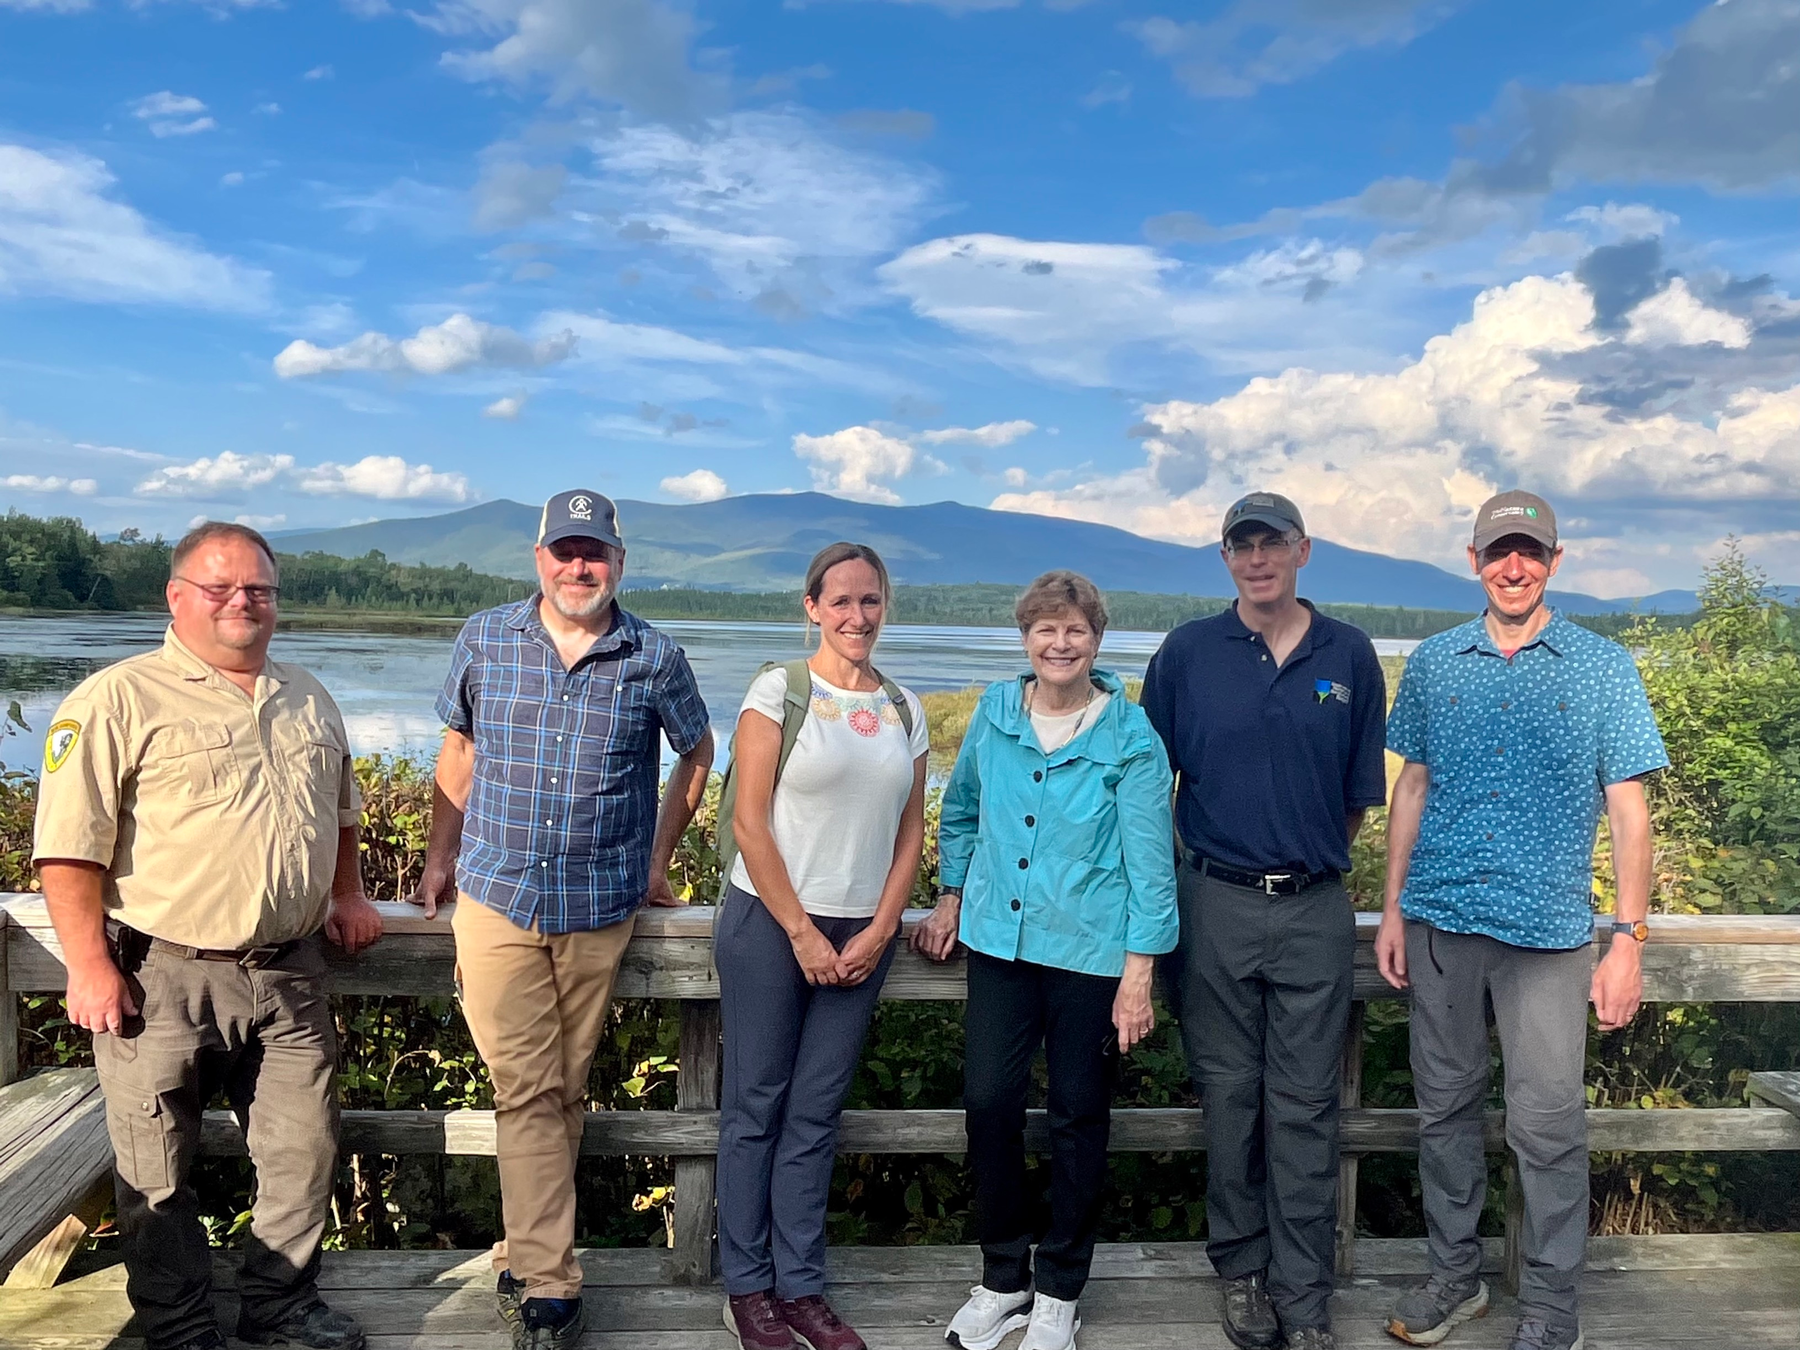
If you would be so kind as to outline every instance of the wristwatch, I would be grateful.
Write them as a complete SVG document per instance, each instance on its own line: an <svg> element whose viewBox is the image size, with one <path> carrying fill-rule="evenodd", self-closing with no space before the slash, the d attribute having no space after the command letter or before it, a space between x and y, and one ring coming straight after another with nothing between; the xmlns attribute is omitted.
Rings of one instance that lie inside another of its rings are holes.
<svg viewBox="0 0 1800 1350"><path fill-rule="evenodd" d="M1649 925L1643 920L1628 922L1615 920L1610 928L1614 935L1628 934L1641 944L1646 941L1650 933Z"/></svg>

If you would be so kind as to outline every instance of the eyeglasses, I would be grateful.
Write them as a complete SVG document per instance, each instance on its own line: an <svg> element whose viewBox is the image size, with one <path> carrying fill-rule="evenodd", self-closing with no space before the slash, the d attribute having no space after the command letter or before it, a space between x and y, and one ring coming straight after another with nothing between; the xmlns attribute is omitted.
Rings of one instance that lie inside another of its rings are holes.
<svg viewBox="0 0 1800 1350"><path fill-rule="evenodd" d="M1536 541L1503 540L1489 545L1479 552L1479 561L1482 568L1503 562L1516 553L1523 562L1544 565L1548 563L1552 551Z"/></svg>
<svg viewBox="0 0 1800 1350"><path fill-rule="evenodd" d="M579 558L592 563L613 562L617 551L612 546L599 541L582 539L567 539L544 546L559 565L567 565Z"/></svg>
<svg viewBox="0 0 1800 1350"><path fill-rule="evenodd" d="M274 585L248 584L214 584L200 583L184 577L177 576L173 578L191 586L203 593L211 604L218 607L228 603L241 590L247 602L253 606L264 606L275 600L279 593L279 587Z"/></svg>
<svg viewBox="0 0 1800 1350"><path fill-rule="evenodd" d="M1300 540L1298 535L1289 533L1242 540L1228 540L1223 544L1227 556L1233 559L1254 557L1259 553L1272 559L1284 559Z"/></svg>

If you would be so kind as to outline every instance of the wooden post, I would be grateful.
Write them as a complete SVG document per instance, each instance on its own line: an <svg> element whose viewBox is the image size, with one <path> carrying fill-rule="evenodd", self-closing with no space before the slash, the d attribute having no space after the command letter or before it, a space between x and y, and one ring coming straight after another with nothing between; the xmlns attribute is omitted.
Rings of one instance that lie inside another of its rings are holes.
<svg viewBox="0 0 1800 1350"><path fill-rule="evenodd" d="M17 1081L21 1073L22 1049L20 1041L21 1025L19 994L13 990L9 973L10 947L8 928L12 921L10 915L0 909L0 1087Z"/></svg>
<svg viewBox="0 0 1800 1350"><path fill-rule="evenodd" d="M713 1278L715 1157L680 1158L675 1162L672 1277L677 1284L698 1285L710 1284ZM680 1001L679 1070L677 1085L677 1111L717 1111L720 1099L721 1043L721 1009L717 1000L684 1000Z"/></svg>
<svg viewBox="0 0 1800 1350"><path fill-rule="evenodd" d="M1505 1292L1516 1297L1519 1293L1522 1271L1522 1233L1524 1221L1524 1205L1517 1158L1509 1145L1503 1149L1504 1221L1504 1263L1500 1281Z"/></svg>
<svg viewBox="0 0 1800 1350"><path fill-rule="evenodd" d="M1338 1277L1354 1274L1359 1162L1360 1154L1340 1153L1337 1204L1335 1270ZM1345 1108L1361 1107L1365 1005L1361 1000L1351 1003L1349 1019L1342 1051L1340 1105Z"/></svg>

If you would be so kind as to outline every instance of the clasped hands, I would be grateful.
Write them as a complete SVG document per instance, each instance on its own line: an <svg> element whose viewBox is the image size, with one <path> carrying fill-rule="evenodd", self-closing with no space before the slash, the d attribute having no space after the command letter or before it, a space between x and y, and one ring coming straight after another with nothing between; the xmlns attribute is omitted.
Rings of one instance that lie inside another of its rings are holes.
<svg viewBox="0 0 1800 1350"><path fill-rule="evenodd" d="M872 924L848 940L840 952L808 917L801 928L789 935L796 958L809 984L845 987L852 987L862 983L874 972L893 937L893 930L882 931Z"/></svg>

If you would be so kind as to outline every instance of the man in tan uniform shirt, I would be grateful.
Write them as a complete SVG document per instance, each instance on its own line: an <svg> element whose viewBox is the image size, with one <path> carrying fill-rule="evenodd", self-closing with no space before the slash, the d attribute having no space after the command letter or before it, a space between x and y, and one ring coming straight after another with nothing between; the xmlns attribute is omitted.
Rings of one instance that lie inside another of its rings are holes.
<svg viewBox="0 0 1800 1350"><path fill-rule="evenodd" d="M266 540L245 526L200 525L175 546L167 598L173 619L161 649L100 670L69 694L49 730L39 795L34 856L67 967L70 1021L92 1031L116 1162L116 1199L130 1298L150 1350L221 1350L224 1344L211 1303L211 1257L187 1175L198 1147L202 1109L223 1088L245 1131L258 1190L239 1283L241 1340L331 1350L360 1350L364 1336L352 1318L324 1306L315 1284L336 1161L335 1034L325 992L321 933L352 952L380 937L382 919L363 894L358 867L359 804L341 713L321 685L303 669L266 660L275 625L276 565Z"/></svg>

